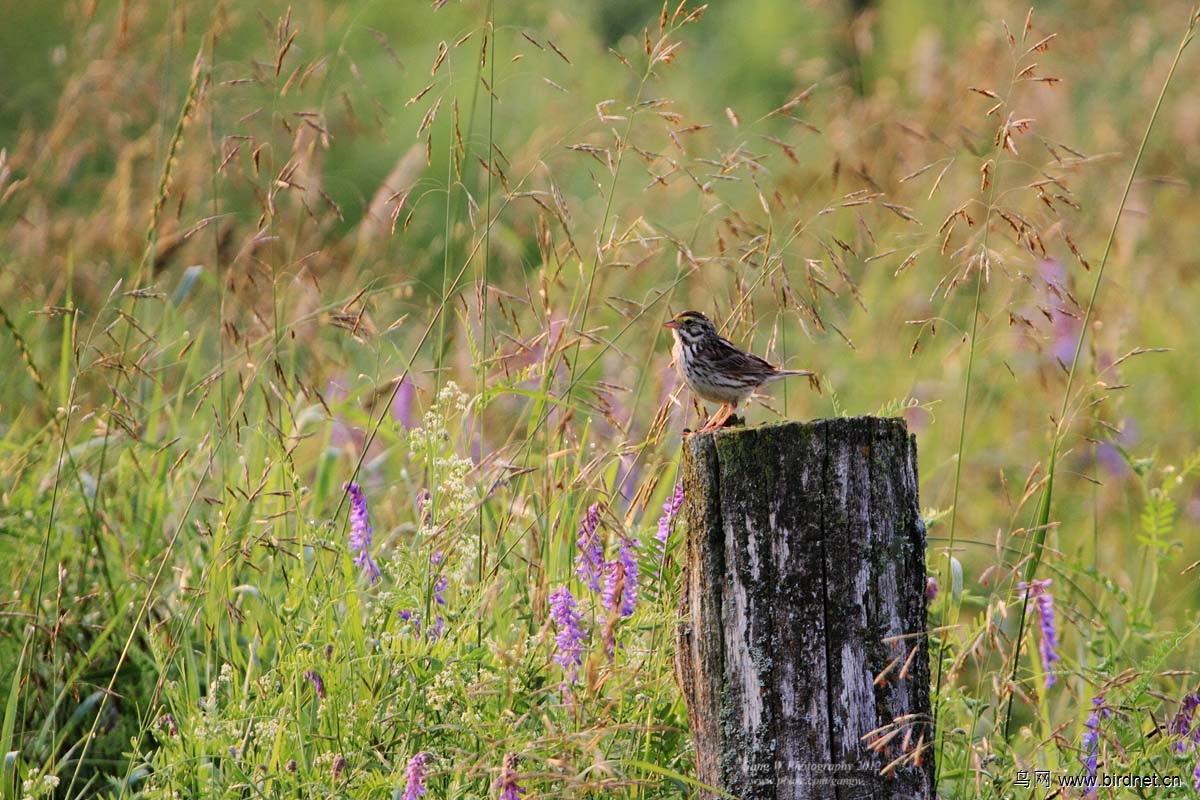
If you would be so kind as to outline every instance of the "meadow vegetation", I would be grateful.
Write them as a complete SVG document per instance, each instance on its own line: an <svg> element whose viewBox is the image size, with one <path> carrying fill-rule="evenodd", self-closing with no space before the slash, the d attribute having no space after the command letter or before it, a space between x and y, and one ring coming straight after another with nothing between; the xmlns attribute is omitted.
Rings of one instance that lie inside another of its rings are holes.
<svg viewBox="0 0 1200 800"><path fill-rule="evenodd" d="M671 367L665 319L690 307L714 317L726 336L786 367L819 371L821 391L782 383L747 408L748 423L872 413L903 416L917 437L929 546L936 737L922 744L945 798L1028 796L1013 783L1023 773L1174 776L1181 789L1100 788L1095 796L1192 796L1197 759L1200 473L1195 187L1200 175L1196 9L1185 3L962 3L880 0L852 22L846 4L753 0L708 6L623 3L245 3L179 0L169 3L24 3L3 25L0 136L0 553L11 579L0 601L0 797L394 797L691 796L695 791L685 712L670 661L679 579L678 469L681 435L701 418Z"/></svg>

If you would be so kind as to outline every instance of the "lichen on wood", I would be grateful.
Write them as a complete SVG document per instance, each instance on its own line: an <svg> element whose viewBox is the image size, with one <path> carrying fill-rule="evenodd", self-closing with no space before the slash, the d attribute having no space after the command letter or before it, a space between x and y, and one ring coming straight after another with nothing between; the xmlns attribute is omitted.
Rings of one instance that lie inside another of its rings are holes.
<svg viewBox="0 0 1200 800"><path fill-rule="evenodd" d="M857 417L693 435L684 442L684 514L689 526L675 666L689 709L699 780L738 797L784 799L883 797L932 798L932 730L925 614L925 531L919 515L915 444L902 420Z"/></svg>

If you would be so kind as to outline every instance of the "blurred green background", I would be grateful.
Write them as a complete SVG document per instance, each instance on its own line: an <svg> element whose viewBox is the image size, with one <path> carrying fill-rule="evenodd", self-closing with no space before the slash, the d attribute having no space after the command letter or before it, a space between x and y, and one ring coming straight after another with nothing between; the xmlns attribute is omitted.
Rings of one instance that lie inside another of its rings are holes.
<svg viewBox="0 0 1200 800"><path fill-rule="evenodd" d="M362 4L23 4L12 9L0 39L8 67L0 77L0 133L10 172L4 206L4 297L29 338L58 333L17 312L74 302L92 306L141 268L149 238L157 287L171 289L185 266L199 264L212 289L231 261L265 247L272 277L253 282L255 290L293 278L300 266L321 278L321 293L380 285L427 298L445 289L447 254L446 191L454 224L466 221L468 205L502 201L482 170L452 162L504 154L514 191L558 188L591 244L576 242L586 265L604 222L616 230L641 221L709 258L702 273L682 274L661 254L622 273L610 292L640 303L670 284L678 297L720 314L706 295L749 283L737 260L719 250L725 208L738 213L777 192L787 208L768 219L747 217L748 229L797 232L775 252L791 264L830 260L822 248L837 238L856 249L844 278L859 290L821 298L821 312L843 335L802 322L808 339L794 343L804 362L814 353L846 408L860 411L909 395L940 402L938 429L955 430L968 291L941 297L970 237L943 242L938 229L951 211L980 200L979 177L1003 114L1034 119L1027 144L997 171L1003 200L1045 234L1045 259L1059 262L1072 307L1092 286L1064 241L1068 235L1092 265L1099 259L1129 165L1168 66L1187 4L1160 4L1149 10L1066 2L1041 4L1025 37L1026 8L1002 3L755 3L715 3L682 37L677 61L645 81L611 53L637 56L662 7L654 3L530 4L497 10L484 79L495 81L494 102L476 78L484 5ZM1099 414L1119 428L1127 418L1140 449L1176 459L1193 444L1198 414L1182 354L1195 339L1190 319L1194 243L1188 218L1197 161L1191 61L1185 59L1145 158L1101 293L1089 350L1113 359L1136 347L1174 347L1176 355L1135 358L1112 383L1134 383L1139 391L1115 393ZM1027 471L1038 458L1013 458L1023 445L1043 450L1048 407L1027 401L1031 385L1053 397L1062 380L1051 367L1022 364L1071 327L1035 309L1052 304L1037 256L994 247L997 260L985 295L980 403L971 452L998 451ZM509 198L492 231L488 279L512 291L541 263L529 200ZM569 145L611 146L616 134L645 138L645 151L668 159L677 145L663 132L705 126L677 137L686 159L659 162L605 194L595 191L599 163ZM201 107L182 131L163 208L152 223L150 213L198 53L204 70ZM360 223L394 168L407 200L395 230L367 236ZM885 200L913 210L918 226L871 207L876 216L820 213L852 191L882 192ZM1015 72L1036 61L1032 75L1060 78L1061 83L1013 83L1010 105L991 117L977 86L1007 95ZM945 505L943 441L925 444L929 502ZM1028 186L1051 173L1069 184L1071 202L1051 214ZM724 166L750 172L703 195L698 170L729 157ZM598 120L597 103L622 118L633 101L663 100L624 131L625 120ZM909 355L918 330L908 320L944 318L935 343ZM308 185L283 192L271 181L298 164ZM790 266L757 281L755 292L805 271ZM290 9L290 42L279 71L280 28ZM1055 33L1047 53L1023 54L1023 46ZM451 52L435 79L429 72L441 41ZM807 90L794 115L769 113ZM649 180L673 170L669 187L646 191ZM916 267L891 275L909 252L920 252ZM429 156L401 168L403 156L424 146ZM436 105L436 119L418 136L422 118ZM23 401L33 398L28 384L11 387ZM1007 310L1034 324L1010 326ZM1005 25L1023 44L1005 46Z"/></svg>
<svg viewBox="0 0 1200 800"><path fill-rule="evenodd" d="M341 481L356 469L379 490L379 527L403 541L416 501L394 478L412 466L391 445L369 452L364 439L397 377L407 373L419 412L451 378L477 398L468 444L486 486L501 463L535 471L497 502L537 501L549 541L567 542L588 491L616 501L629 521L660 504L694 408L669 367L669 342L660 322L688 307L713 315L731 339L789 367L819 370L823 393L786 385L747 412L750 422L876 412L904 414L919 441L922 503L931 510L930 570L943 570L953 518L954 556L964 567L963 620L996 610L991 593L1019 569L1061 409L1067 410L1046 561L1067 611L1069 659L1081 677L1055 707L1068 714L1084 690L1195 620L1200 494L1178 471L1198 445L1196 192L1200 160L1200 60L1189 50L1173 76L1114 239L1093 308L1088 306L1129 173L1192 9L1187 3L1047 2L1030 9L1009 2L715 2L695 18L653 2L248 3L9 3L0 30L0 304L8 320L0 354L12 368L0 391L2 547L22 563L66 540L43 519L60 472L55 448L71 448L82 516L108 511L104 531L139 542L112 573L146 576L164 533L196 523L179 498L225 496L238 455L162 489L155 515L128 497L129 458L196 459L211 425L233 418L230 403L204 392L209 379L249 402L248 427L305 406L319 419L287 456L290 480L315 489L295 510L307 520L333 517ZM273 406L265 375L276 368L295 393ZM561 475L562 452L594 453L595 465ZM533 558L528 585L544 588L552 570ZM1067 372L1087 318L1079 370L1068 393ZM965 667L982 689L993 653ZM21 587L52 593L46 574L23 574ZM1190 643L1159 666L1190 670ZM22 634L14 624L2 651L18 653ZM120 456L95 444L123 435Z"/></svg>
<svg viewBox="0 0 1200 800"><path fill-rule="evenodd" d="M672 310L690 304L719 315L729 311L729 291L765 305L813 277L804 260L820 261L831 288L805 297L827 328L803 311L777 320L791 357L823 371L839 405L804 398L801 413L862 412L907 396L932 405L929 413L912 412L921 437L925 502L945 508L960 411L970 291L945 292L947 277L961 271L968 234L944 244L938 228L955 208L981 219L979 179L1002 115L1033 118L1032 132L998 169L999 196L1043 234L1045 256L1015 245L1005 222L993 220L995 258L985 293L966 451L974 498L964 527L985 540L1014 521L994 507L1002 476L1017 486L1043 457L1064 377L1056 364L1093 280L1065 245L1067 234L1092 265L1098 262L1129 166L1164 76L1188 6L1169 2L1148 9L1066 2L1040 5L1025 36L1026 8L1003 3L717 3L683 33L677 60L644 81L612 53L636 60L662 6L654 3L529 3L497 9L484 80L494 81L494 103L477 78L485 5L294 3L18 4L0 33L0 135L10 172L1 213L5 267L0 283L7 308L31 344L54 350L60 331L33 312L73 302L91 311L122 278L173 291L187 266L199 264L209 293L192 302L203 315L222 285L244 281L250 306L308 273L325 299L371 287L384 319L421 315L465 257L467 210L507 202L491 235L487 275L496 287L519 294L541 264L533 205L510 198L473 163L480 156L507 159L509 181L543 193L553 181L577 220L578 252L586 270L598 241L636 225L692 247L705 266L692 272L657 248L601 259L635 265L602 273L597 305L616 296L642 306L669 289ZM1198 143L1193 59L1184 59L1117 236L1085 354L1090 372L1135 348L1171 347L1173 353L1135 358L1100 379L1132 388L1077 399L1069 464L1080 480L1104 478L1095 502L1063 526L1122 564L1130 509L1119 508L1128 471L1097 477L1094 449L1115 434L1136 455L1176 461L1195 446L1198 407L1189 356L1196 340L1193 205ZM595 191L599 161L567 147L582 142L610 148L634 101L659 100L626 133L646 146L610 194ZM687 134L680 164L694 175L715 164L744 173L707 196L677 171L657 194L646 189L672 156L667 127L710 126ZM407 201L395 229L365 235L362 222L376 193L413 147L418 165L400 170ZM164 206L151 224L151 209L199 53L203 71L200 108L181 129ZM917 226L870 205L870 215L836 206L851 191L877 192L916 215ZM39 417L32 383L10 381L4 403L8 423ZM767 231L791 236L760 262L719 250ZM1072 204L1048 213L1029 186L1047 174L1069 185ZM1009 83L1018 70L1033 63L1057 84ZM741 306L734 333L774 337ZM978 86L1013 98L1006 109L987 117L991 100L969 89ZM840 276L829 255L836 238L854 248ZM274 180L295 167L305 180L282 192ZM767 219L760 213L758 193L786 203ZM1042 261L1057 261L1061 292L1050 288ZM1047 52L1024 54L1027 45L1056 33ZM794 114L767 115L806 90ZM743 230L731 235L727 219L745 213ZM418 136L422 118L437 104L437 119ZM915 266L892 274L910 252L920 253ZM451 53L433 78L440 41ZM597 104L606 101L613 120L598 120ZM251 256L260 270L230 270ZM0 345L10 360L18 356L10 338ZM666 358L664 340L647 364ZM795 163L771 139L788 142ZM1023 42L1007 47L1006 28Z"/></svg>

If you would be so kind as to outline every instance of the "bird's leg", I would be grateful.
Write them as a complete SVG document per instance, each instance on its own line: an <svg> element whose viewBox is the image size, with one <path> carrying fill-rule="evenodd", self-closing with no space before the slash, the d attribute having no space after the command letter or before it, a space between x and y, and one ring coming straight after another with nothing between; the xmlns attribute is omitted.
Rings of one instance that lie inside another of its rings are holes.
<svg viewBox="0 0 1200 800"><path fill-rule="evenodd" d="M718 408L717 412L707 419L705 423L693 433L703 433L712 431L714 428L713 424L721 414L725 408L725 404L723 404Z"/></svg>
<svg viewBox="0 0 1200 800"><path fill-rule="evenodd" d="M725 427L736 410L736 403L731 404L726 404L724 413L719 415L719 419L714 424L714 429L719 429Z"/></svg>
<svg viewBox="0 0 1200 800"><path fill-rule="evenodd" d="M695 432L700 433L714 431L720 428L725 423L735 410L734 406L727 403L723 403L714 416L701 428Z"/></svg>

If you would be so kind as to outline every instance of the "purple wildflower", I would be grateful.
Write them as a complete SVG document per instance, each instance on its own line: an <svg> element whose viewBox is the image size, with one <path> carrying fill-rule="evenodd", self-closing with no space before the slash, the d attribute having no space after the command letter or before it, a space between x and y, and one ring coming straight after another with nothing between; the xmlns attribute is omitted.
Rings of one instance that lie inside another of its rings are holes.
<svg viewBox="0 0 1200 800"><path fill-rule="evenodd" d="M1039 270L1044 283L1040 304L1044 304L1043 312L1049 316L1052 324L1052 341L1051 354L1056 361L1069 368L1074 358L1081 326L1081 322L1078 316L1067 312L1063 307L1069 304L1070 293L1066 287L1067 275L1065 266L1056 258L1040 261Z"/></svg>
<svg viewBox="0 0 1200 800"><path fill-rule="evenodd" d="M1200 741L1200 726L1192 727L1196 711L1200 706L1200 694L1192 693L1182 699L1179 710L1168 724L1167 729L1168 735L1176 739L1173 745L1175 752L1182 754L1194 750Z"/></svg>
<svg viewBox="0 0 1200 800"><path fill-rule="evenodd" d="M600 505L597 503L590 506L579 528L577 541L578 553L576 561L576 573L580 580L593 591L600 590L600 579L603 563L603 551L598 532L600 517Z"/></svg>
<svg viewBox="0 0 1200 800"><path fill-rule="evenodd" d="M632 615L636 607L638 582L638 564L635 550L638 546L637 540L623 535L619 538L618 559L605 565L606 579L602 598L603 608L617 612L621 617L626 618Z"/></svg>
<svg viewBox="0 0 1200 800"><path fill-rule="evenodd" d="M373 529L369 521L366 499L359 485L353 481L343 486L350 498L351 504L350 516L351 530L349 540L350 548L355 554L354 563L363 569L372 585L380 579L380 570L368 551L371 545Z"/></svg>
<svg viewBox="0 0 1200 800"><path fill-rule="evenodd" d="M935 600L940 590L940 586L935 576L927 576L927 580L924 592L925 598L930 601Z"/></svg>
<svg viewBox="0 0 1200 800"><path fill-rule="evenodd" d="M1108 718L1111 712L1104 706L1104 699L1101 695L1092 698L1093 709L1085 722L1085 730L1081 738L1081 744L1084 754L1083 763L1089 777L1094 779L1096 775L1099 749L1099 729L1102 720ZM1095 792L1094 788L1089 790L1087 796L1094 796Z"/></svg>
<svg viewBox="0 0 1200 800"><path fill-rule="evenodd" d="M1127 416L1120 422L1120 430L1107 441L1096 443L1095 448L1095 456L1098 463L1114 476L1123 477L1131 473L1131 469L1127 453L1139 440L1139 427L1135 419Z"/></svg>
<svg viewBox="0 0 1200 800"><path fill-rule="evenodd" d="M1025 590L1027 599L1032 597L1037 606L1041 638L1039 644L1039 650L1045 674L1045 688L1049 688L1055 684L1056 678L1053 665L1061 660L1057 652L1059 644L1058 640L1053 597L1049 590L1052 581L1048 579L1042 581L1020 582L1017 588Z"/></svg>
<svg viewBox="0 0 1200 800"><path fill-rule="evenodd" d="M415 421L414 405L416 397L415 388L410 378L405 374L394 393L391 409L392 418L406 430L412 428Z"/></svg>
<svg viewBox="0 0 1200 800"><path fill-rule="evenodd" d="M401 609L396 613L402 621L411 624L413 637L418 638L422 635L423 628L421 615L411 610ZM433 615L433 624L425 628L425 636L431 640L436 640L440 638L444 630L444 618L440 615Z"/></svg>
<svg viewBox="0 0 1200 800"><path fill-rule="evenodd" d="M434 579L433 592L434 600L439 605L443 606L446 604L445 591L448 586L448 578L444 575L439 575ZM430 564L435 567L441 565L444 559L443 551L437 550L430 556Z"/></svg>
<svg viewBox="0 0 1200 800"><path fill-rule="evenodd" d="M616 647L616 631L618 621L622 618L631 616L636 606L637 594L638 566L634 550L637 546L637 541L622 535L619 545L619 558L605 564L606 579L601 602L608 615L601 637L609 661L613 659Z"/></svg>
<svg viewBox="0 0 1200 800"><path fill-rule="evenodd" d="M662 506L663 515L658 520L656 536L658 564L655 576L656 580L661 576L666 547L675 518L682 506L684 497L682 480L678 481L672 494Z"/></svg>
<svg viewBox="0 0 1200 800"><path fill-rule="evenodd" d="M441 574L434 580L433 591L434 600L439 607L446 605L445 593L449 582L447 576ZM444 629L444 619L440 614L434 616L434 624L428 631L428 635L431 639L435 640L440 638ZM432 565L436 566L441 564L443 560L443 552L439 550L434 552L431 556L430 561Z"/></svg>
<svg viewBox="0 0 1200 800"><path fill-rule="evenodd" d="M362 431L354 427L346 421L340 411L341 404L345 402L348 392L346 387L340 379L335 378L327 382L324 396L331 407L335 409L331 422L330 447L335 451L351 450L356 452L360 450L365 441Z"/></svg>
<svg viewBox="0 0 1200 800"><path fill-rule="evenodd" d="M564 585L550 595L550 607L551 617L558 630L556 637L556 652L552 659L564 669L565 674L560 686L565 702L571 703L570 686L576 682L582 661L585 633L581 624L582 618L576 609L576 602L567 586Z"/></svg>
<svg viewBox="0 0 1200 800"><path fill-rule="evenodd" d="M309 670L304 673L304 677L312 684L318 699L324 700L326 696L325 687L321 676L316 670Z"/></svg>
<svg viewBox="0 0 1200 800"><path fill-rule="evenodd" d="M402 800L416 800L426 794L426 778L425 771L428 760L432 757L430 753L422 751L413 756L408 763L406 770L406 782Z"/></svg>
<svg viewBox="0 0 1200 800"><path fill-rule="evenodd" d="M1193 786L1196 791L1200 793L1200 761L1198 761L1193 771Z"/></svg>
<svg viewBox="0 0 1200 800"><path fill-rule="evenodd" d="M658 520L656 539L665 545L667 541L675 518L682 506L684 498L683 484L681 479L676 485L672 494L662 506L663 515Z"/></svg>
<svg viewBox="0 0 1200 800"><path fill-rule="evenodd" d="M520 757L515 754L507 754L504 759L500 779L498 783L499 789L499 800L518 800L526 791L519 785L517 769Z"/></svg>

